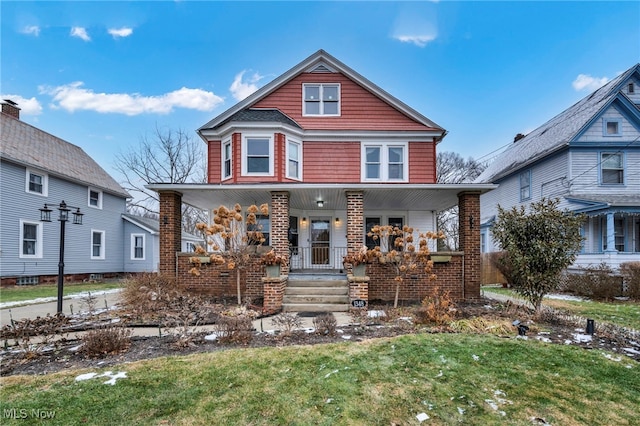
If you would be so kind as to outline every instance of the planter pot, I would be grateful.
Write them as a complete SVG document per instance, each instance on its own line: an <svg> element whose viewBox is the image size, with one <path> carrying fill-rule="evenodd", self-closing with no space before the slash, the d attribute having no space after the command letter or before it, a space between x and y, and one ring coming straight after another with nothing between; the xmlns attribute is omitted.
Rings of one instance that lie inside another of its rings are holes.
<svg viewBox="0 0 640 426"><path fill-rule="evenodd" d="M353 266L352 271L354 276L359 277L364 277L366 272L366 264L358 264L360 265Z"/></svg>
<svg viewBox="0 0 640 426"><path fill-rule="evenodd" d="M276 278L280 276L280 265L269 265L265 267L266 271L266 274L268 278Z"/></svg>

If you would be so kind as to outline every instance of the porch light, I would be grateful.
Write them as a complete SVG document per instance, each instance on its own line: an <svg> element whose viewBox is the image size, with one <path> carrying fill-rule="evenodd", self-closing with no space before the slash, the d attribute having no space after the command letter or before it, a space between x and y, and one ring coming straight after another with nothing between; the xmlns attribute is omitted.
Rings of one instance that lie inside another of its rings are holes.
<svg viewBox="0 0 640 426"><path fill-rule="evenodd" d="M302 219L302 223L306 223L306 219L307 221L306 217L303 217Z"/></svg>
<svg viewBox="0 0 640 426"><path fill-rule="evenodd" d="M337 216L335 219L335 223L337 224L341 221L340 220Z"/></svg>
<svg viewBox="0 0 640 426"><path fill-rule="evenodd" d="M320 208L322 208L324 205L324 201L322 200L318 200L317 202L317 206Z"/></svg>

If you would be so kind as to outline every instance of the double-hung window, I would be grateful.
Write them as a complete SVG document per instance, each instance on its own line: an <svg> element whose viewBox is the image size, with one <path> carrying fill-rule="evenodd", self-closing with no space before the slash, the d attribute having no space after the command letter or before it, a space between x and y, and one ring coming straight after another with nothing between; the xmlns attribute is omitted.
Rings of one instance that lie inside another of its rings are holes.
<svg viewBox="0 0 640 426"><path fill-rule="evenodd" d="M226 179L231 177L232 171L232 158L231 141L228 141L222 144L222 179Z"/></svg>
<svg viewBox="0 0 640 426"><path fill-rule="evenodd" d="M244 140L244 149L243 174L247 175L273 176L273 149L271 137L246 137Z"/></svg>
<svg viewBox="0 0 640 426"><path fill-rule="evenodd" d="M105 259L105 231L95 230L91 230L91 259Z"/></svg>
<svg viewBox="0 0 640 426"><path fill-rule="evenodd" d="M622 153L601 153L601 184L624 184L624 161Z"/></svg>
<svg viewBox="0 0 640 426"><path fill-rule="evenodd" d="M38 222L20 221L20 258L42 258L42 224Z"/></svg>
<svg viewBox="0 0 640 426"><path fill-rule="evenodd" d="M40 195L47 196L48 187L48 176L41 172L35 171L27 168L26 173L26 185L25 189L27 193L35 194Z"/></svg>
<svg viewBox="0 0 640 426"><path fill-rule="evenodd" d="M287 176L288 178L300 180L301 178L301 158L302 152L300 143L296 141L288 140L287 147Z"/></svg>
<svg viewBox="0 0 640 426"><path fill-rule="evenodd" d="M382 143L380 144L364 144L363 148L362 171L362 179L365 181L389 181L406 182L408 174L407 167L407 148L405 144L390 144Z"/></svg>
<svg viewBox="0 0 640 426"><path fill-rule="evenodd" d="M98 209L102 209L102 191L97 190L89 187L88 192L88 206L93 207Z"/></svg>
<svg viewBox="0 0 640 426"><path fill-rule="evenodd" d="M145 234L131 234L131 260L144 260L145 258L144 248L145 242Z"/></svg>
<svg viewBox="0 0 640 426"><path fill-rule="evenodd" d="M530 170L523 172L519 175L520 191L520 201L525 201L531 199L531 171Z"/></svg>
<svg viewBox="0 0 640 426"><path fill-rule="evenodd" d="M340 84L303 84L303 116L340 116Z"/></svg>

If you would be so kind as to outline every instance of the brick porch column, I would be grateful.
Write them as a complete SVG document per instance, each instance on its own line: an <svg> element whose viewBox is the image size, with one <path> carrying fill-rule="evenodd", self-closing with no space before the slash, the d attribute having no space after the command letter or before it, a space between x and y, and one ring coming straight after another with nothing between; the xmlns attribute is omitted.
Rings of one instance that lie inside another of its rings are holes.
<svg viewBox="0 0 640 426"><path fill-rule="evenodd" d="M174 191L159 191L160 201L160 254L159 258L160 262L159 269L160 273L172 276L176 276L177 268L177 263L176 252L181 252L181 204L182 194Z"/></svg>
<svg viewBox="0 0 640 426"><path fill-rule="evenodd" d="M287 265L281 265L281 273L288 273L287 267L289 259L289 242L288 238L289 222L289 192L285 191L271 191L271 201L270 214L271 222L270 239L271 245L277 254L284 256L287 260Z"/></svg>
<svg viewBox="0 0 640 426"><path fill-rule="evenodd" d="M362 247L364 239L364 195L363 191L346 191L347 203L347 249L348 253L357 252Z"/></svg>
<svg viewBox="0 0 640 426"><path fill-rule="evenodd" d="M459 240L460 248L464 253L464 264L463 268L464 284L464 299L480 298L480 192L466 191L458 194L459 220Z"/></svg>

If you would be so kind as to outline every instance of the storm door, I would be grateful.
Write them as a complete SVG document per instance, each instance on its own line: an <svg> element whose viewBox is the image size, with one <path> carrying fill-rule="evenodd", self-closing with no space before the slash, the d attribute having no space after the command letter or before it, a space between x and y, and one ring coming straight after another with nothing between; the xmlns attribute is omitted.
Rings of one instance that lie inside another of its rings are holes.
<svg viewBox="0 0 640 426"><path fill-rule="evenodd" d="M330 262L330 240L331 222L329 218L311 218L310 236L311 238L311 249L312 253L311 260L312 265L328 265Z"/></svg>

